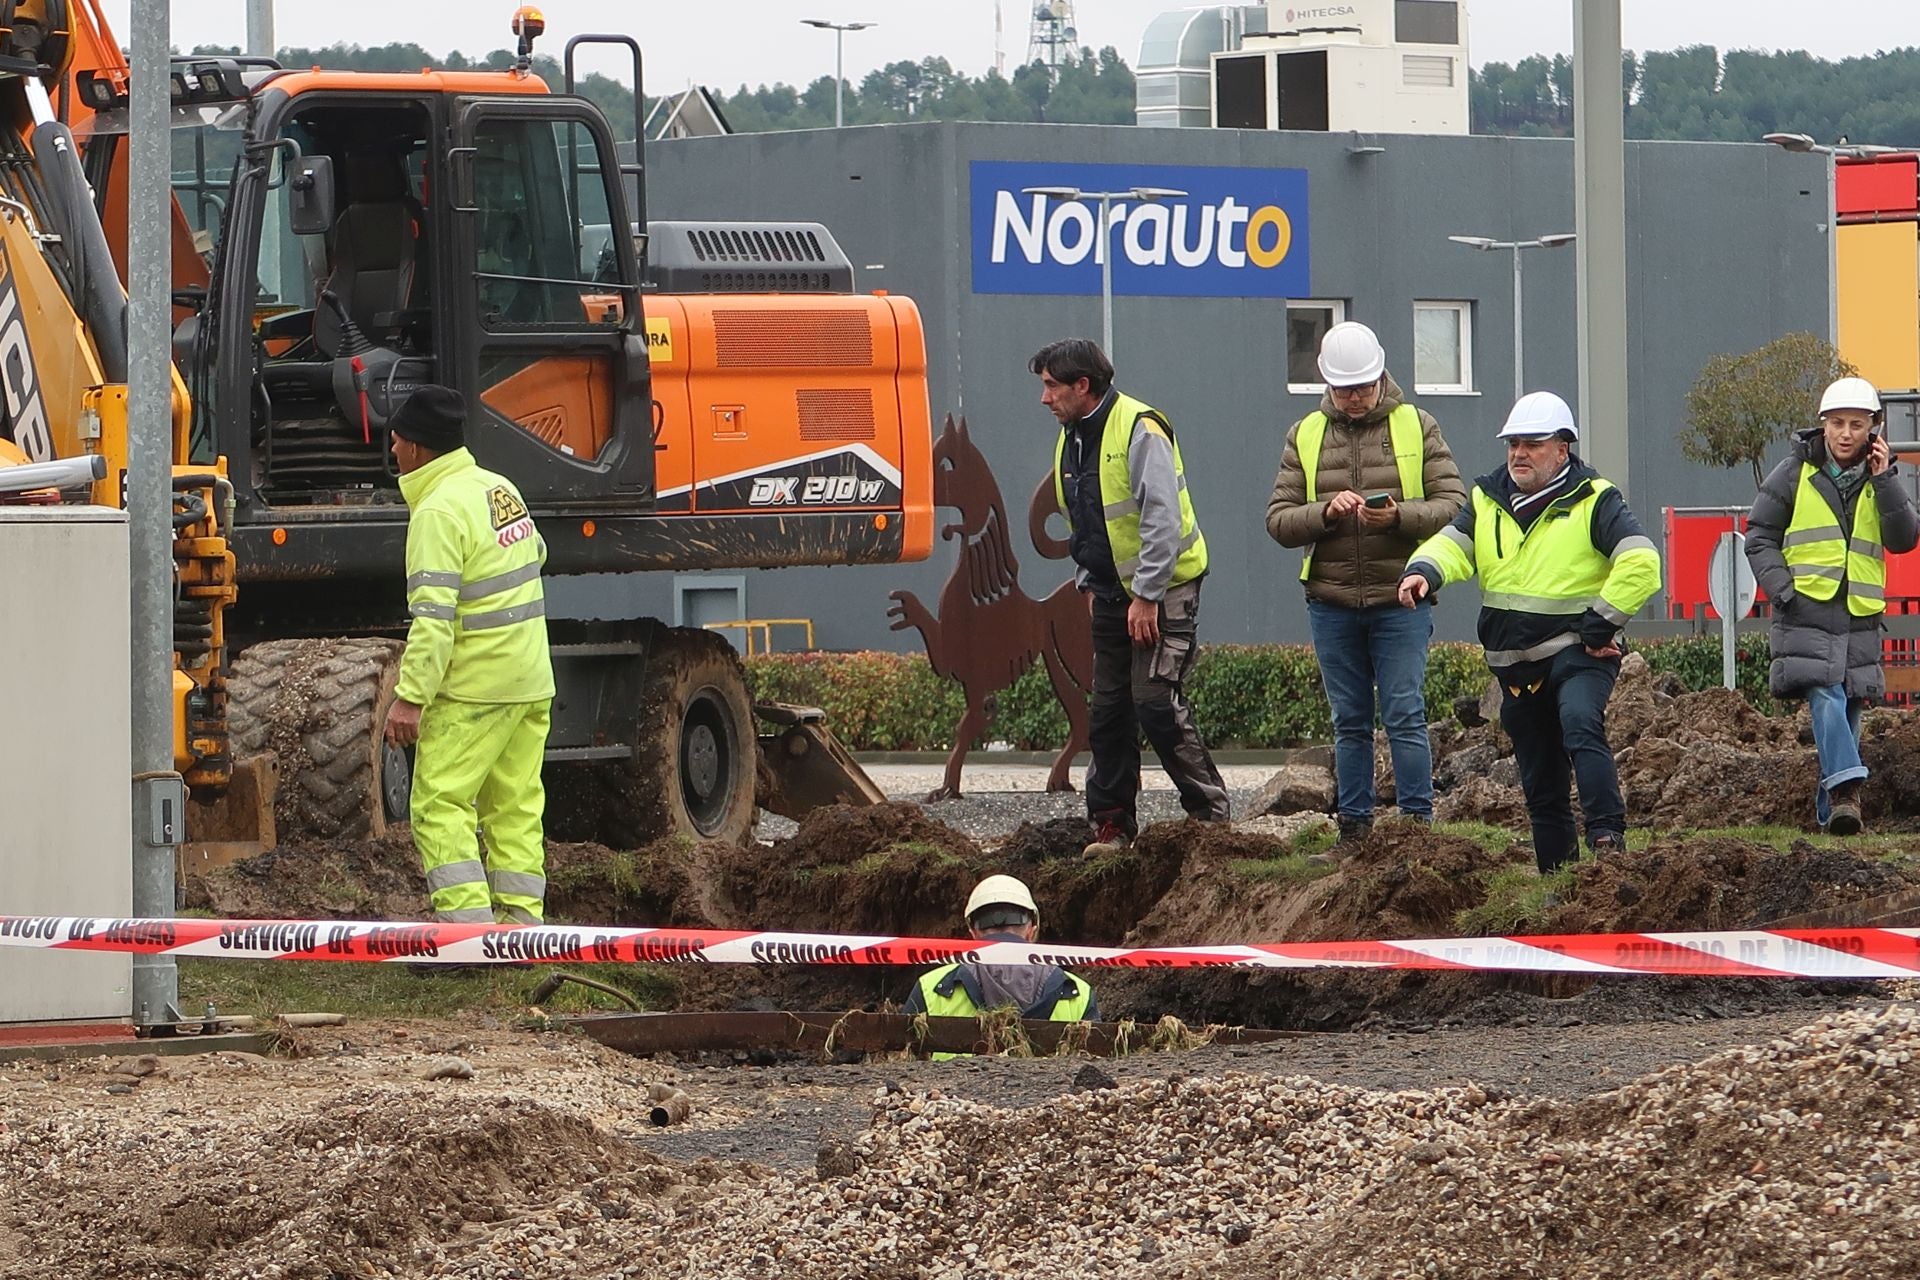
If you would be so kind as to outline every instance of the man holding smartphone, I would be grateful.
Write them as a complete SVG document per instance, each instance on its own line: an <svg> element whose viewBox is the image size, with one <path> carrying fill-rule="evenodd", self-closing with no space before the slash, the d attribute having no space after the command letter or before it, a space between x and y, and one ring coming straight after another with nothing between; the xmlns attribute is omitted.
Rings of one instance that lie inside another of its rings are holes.
<svg viewBox="0 0 1920 1280"><path fill-rule="evenodd" d="M1319 407L1289 429L1266 517L1266 528L1280 545L1305 549L1301 571L1316 654L1332 715L1335 740L1338 821L1343 842L1365 837L1372 825L1375 803L1373 746L1376 704L1389 739L1398 807L1403 815L1424 822L1432 818L1432 765L1425 710L1424 679L1432 626L1430 607L1409 612L1398 607L1396 591L1407 558L1421 540L1447 526L1467 496L1457 466L1433 416L1409 404L1386 368L1385 354L1376 336L1364 325L1347 321L1327 330L1317 363L1327 387Z"/></svg>
<svg viewBox="0 0 1920 1280"><path fill-rule="evenodd" d="M1886 553L1911 551L1920 535L1914 507L1883 437L1884 414L1876 388L1859 376L1834 380L1822 394L1817 425L1796 433L1790 454L1765 480L1750 514L1745 553L1771 605L1771 692L1779 698L1804 698L1808 703L1821 776L1814 796L1816 822L1834 835L1853 835L1863 828L1858 792L1868 773L1858 750L1864 704L1883 695L1886 686L1881 661L1882 616L1885 610Z"/></svg>

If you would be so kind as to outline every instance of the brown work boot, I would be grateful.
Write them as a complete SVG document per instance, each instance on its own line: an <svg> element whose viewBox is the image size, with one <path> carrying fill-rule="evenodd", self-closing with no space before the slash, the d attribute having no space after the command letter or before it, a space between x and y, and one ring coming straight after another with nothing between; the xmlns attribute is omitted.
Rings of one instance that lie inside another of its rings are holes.
<svg viewBox="0 0 1920 1280"><path fill-rule="evenodd" d="M1082 851L1087 856L1102 856L1120 853L1130 846L1133 835L1121 823L1107 818L1094 826L1094 838Z"/></svg>
<svg viewBox="0 0 1920 1280"><path fill-rule="evenodd" d="M1838 836L1850 836L1860 833L1863 827L1861 810L1858 800L1859 780L1842 783L1830 792L1831 808L1827 829L1829 833Z"/></svg>

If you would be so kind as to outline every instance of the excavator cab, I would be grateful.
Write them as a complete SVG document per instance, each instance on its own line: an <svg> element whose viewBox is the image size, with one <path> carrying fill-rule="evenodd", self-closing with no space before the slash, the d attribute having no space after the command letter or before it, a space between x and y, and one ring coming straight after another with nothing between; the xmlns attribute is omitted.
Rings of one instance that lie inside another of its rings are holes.
<svg viewBox="0 0 1920 1280"><path fill-rule="evenodd" d="M511 472L535 503L614 494L633 512L650 509L652 470L649 370L638 305L639 268L630 242L606 243L600 228L627 221L617 160L603 120L579 102L539 95L462 95L434 82L458 77L411 77L413 92L331 84L346 77L298 72L259 77L249 138L225 197L208 301L188 355L199 433L235 462L240 524L305 518L322 509L393 507L399 495L383 428L416 386L432 380L462 388L474 412L468 435L480 457ZM350 545L329 550L352 566L380 549ZM221 404L247 404L244 441ZM451 132L455 147L433 146Z"/></svg>

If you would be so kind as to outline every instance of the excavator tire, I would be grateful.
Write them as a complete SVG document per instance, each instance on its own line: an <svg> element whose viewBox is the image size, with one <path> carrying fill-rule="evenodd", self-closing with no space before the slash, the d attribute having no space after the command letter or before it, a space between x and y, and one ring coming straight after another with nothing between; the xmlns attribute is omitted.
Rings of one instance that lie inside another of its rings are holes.
<svg viewBox="0 0 1920 1280"><path fill-rule="evenodd" d="M383 834L390 822L404 821L409 769L404 755L385 747L382 734L403 648L401 641L375 638L328 638L267 641L247 647L233 661L229 690L231 723L236 750L243 756L271 750L279 756L280 784L273 808L280 837L364 838Z"/></svg>
<svg viewBox="0 0 1920 1280"><path fill-rule="evenodd" d="M598 764L603 785L597 836L614 848L638 848L665 836L681 834L697 839L741 843L750 837L756 817L758 749L745 671L735 651L721 635L694 628L662 628L649 652L641 695L634 752L628 759Z"/></svg>

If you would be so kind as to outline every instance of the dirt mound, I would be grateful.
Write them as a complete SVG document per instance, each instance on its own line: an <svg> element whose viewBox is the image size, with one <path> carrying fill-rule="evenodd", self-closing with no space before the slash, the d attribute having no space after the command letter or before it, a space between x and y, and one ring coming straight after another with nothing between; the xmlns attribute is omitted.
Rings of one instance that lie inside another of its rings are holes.
<svg viewBox="0 0 1920 1280"><path fill-rule="evenodd" d="M497 1229L558 1197L591 1188L595 1199L643 1203L674 1192L689 1176L580 1117L524 1099L468 1099L433 1089L394 1091L369 1089L327 1095L323 1109L295 1108L285 1121L223 1144L217 1160L198 1161L191 1179L179 1180L178 1149L161 1146L73 1168L56 1187L20 1188L7 1215L47 1248L35 1260L55 1273L76 1276L175 1274L218 1276L274 1275L289 1280L326 1280L339 1275L411 1274L421 1246L455 1252L463 1235ZM128 1164L149 1166L154 1195L127 1196ZM101 1237L97 1225L110 1219L120 1224L111 1237ZM89 1255L111 1244L112 1257Z"/></svg>
<svg viewBox="0 0 1920 1280"><path fill-rule="evenodd" d="M1809 826L1819 765L1806 730L1805 710L1771 717L1756 711L1738 692L1719 688L1690 693L1675 692L1676 681L1653 674L1639 655L1628 654L1608 707L1608 738L1617 758L1630 823L1657 827L1710 828L1744 825ZM1511 744L1491 721L1435 736L1436 815L1443 821L1480 821L1516 830L1526 829L1525 806L1511 762ZM1907 725L1907 716L1881 716L1884 768L1874 768L1876 779L1889 777L1908 762L1920 766L1920 728L1888 733L1886 725ZM1920 782L1874 795L1879 782L1867 790L1870 816L1920 814ZM1487 708L1475 706L1477 719Z"/></svg>
<svg viewBox="0 0 1920 1280"><path fill-rule="evenodd" d="M184 907L226 918L420 920L431 914L427 887L409 833L403 829L377 837L286 842L271 851L183 881Z"/></svg>
<svg viewBox="0 0 1920 1280"><path fill-rule="evenodd" d="M1653 930L1741 929L1906 888L1920 877L1884 861L1838 847L1819 849L1797 840L1787 852L1733 839L1672 837L1656 840L1647 850L1576 865L1573 892L1544 922L1539 932L1633 932Z"/></svg>

